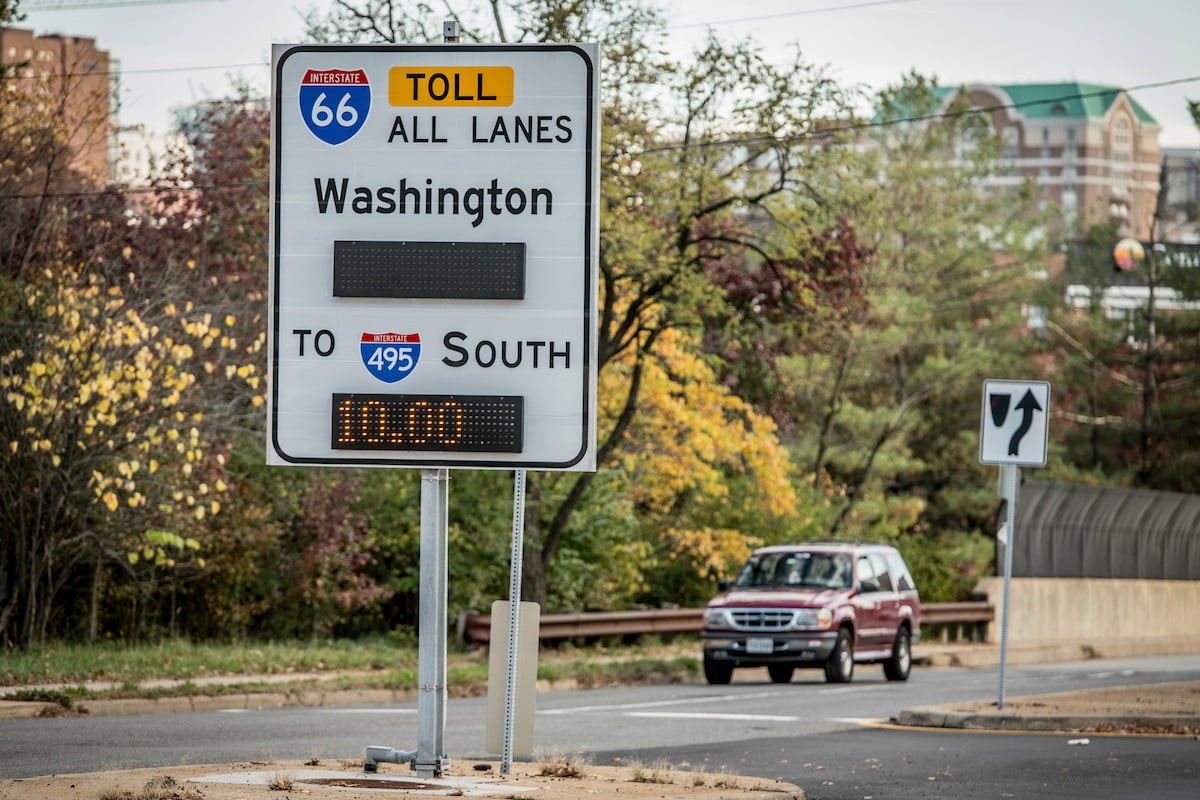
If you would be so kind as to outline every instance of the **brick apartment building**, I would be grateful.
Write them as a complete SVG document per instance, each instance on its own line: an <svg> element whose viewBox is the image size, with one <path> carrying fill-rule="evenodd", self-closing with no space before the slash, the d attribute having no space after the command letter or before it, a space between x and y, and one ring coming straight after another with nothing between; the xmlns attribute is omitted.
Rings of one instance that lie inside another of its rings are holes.
<svg viewBox="0 0 1200 800"><path fill-rule="evenodd" d="M991 110L994 127L1002 141L1002 159L1008 170L987 182L992 187L1016 187L1031 177L1039 187L1045 200L1063 210L1065 224L1086 226L1115 219L1120 225L1119 234L1146 241L1151 238L1161 165L1158 137L1160 128L1153 116L1119 88L1076 82L996 85L972 84L956 89L941 89L947 107L965 91L972 107Z"/></svg>
<svg viewBox="0 0 1200 800"><path fill-rule="evenodd" d="M59 109L69 132L68 147L73 155L69 165L84 183L102 184L108 180L110 173L110 141L113 124L112 80L109 53L96 48L94 39L56 34L35 36L33 31L19 28L0 28L0 64L15 71L16 78L44 91L48 102Z"/></svg>

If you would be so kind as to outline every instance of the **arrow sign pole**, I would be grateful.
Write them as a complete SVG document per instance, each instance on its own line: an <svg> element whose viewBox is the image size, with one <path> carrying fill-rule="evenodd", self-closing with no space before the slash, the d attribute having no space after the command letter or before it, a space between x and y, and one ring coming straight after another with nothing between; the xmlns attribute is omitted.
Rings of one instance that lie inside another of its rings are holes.
<svg viewBox="0 0 1200 800"><path fill-rule="evenodd" d="M1005 502L1005 520L1006 540L1004 546L1004 567L999 666L998 710L1003 710L1005 694L1005 679L1009 621L1009 601L1016 522L1016 510L1019 475L1019 467L1012 465L1002 465L1000 469L1000 484L1004 488Z"/></svg>

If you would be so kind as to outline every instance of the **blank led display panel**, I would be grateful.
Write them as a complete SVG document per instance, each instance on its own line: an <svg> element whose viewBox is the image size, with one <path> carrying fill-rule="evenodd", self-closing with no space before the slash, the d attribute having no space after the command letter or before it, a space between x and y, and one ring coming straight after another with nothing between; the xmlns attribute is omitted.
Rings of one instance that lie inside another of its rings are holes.
<svg viewBox="0 0 1200 800"><path fill-rule="evenodd" d="M334 241L333 293L334 297L361 298L504 300L523 300L525 295L525 244L503 242Z"/></svg>

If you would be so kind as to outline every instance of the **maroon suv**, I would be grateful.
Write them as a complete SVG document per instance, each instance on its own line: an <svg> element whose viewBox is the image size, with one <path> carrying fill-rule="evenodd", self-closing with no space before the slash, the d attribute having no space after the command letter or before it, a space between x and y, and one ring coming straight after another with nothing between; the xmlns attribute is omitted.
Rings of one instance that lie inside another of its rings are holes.
<svg viewBox="0 0 1200 800"><path fill-rule="evenodd" d="M855 543L806 543L761 548L753 553L733 582L722 581L720 594L707 605L702 635L704 675L710 684L728 684L736 667L766 667L773 683L789 683L795 669L823 667L827 681L838 683L852 681L855 663L882 663L886 679L904 681L910 674L913 644L920 636L920 607L917 589L898 550L887 545Z"/></svg>

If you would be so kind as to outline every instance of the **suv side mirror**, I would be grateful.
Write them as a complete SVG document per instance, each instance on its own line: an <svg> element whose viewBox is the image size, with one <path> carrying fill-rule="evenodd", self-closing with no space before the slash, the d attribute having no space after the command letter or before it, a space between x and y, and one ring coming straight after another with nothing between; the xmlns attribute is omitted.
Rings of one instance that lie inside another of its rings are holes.
<svg viewBox="0 0 1200 800"><path fill-rule="evenodd" d="M729 590L732 586L732 581L728 579L722 579L718 581L718 590L721 592L725 592Z"/></svg>
<svg viewBox="0 0 1200 800"><path fill-rule="evenodd" d="M879 582L873 579L869 579L860 583L859 588L860 593L871 593L880 591L880 587Z"/></svg>

